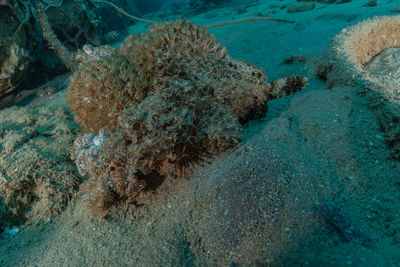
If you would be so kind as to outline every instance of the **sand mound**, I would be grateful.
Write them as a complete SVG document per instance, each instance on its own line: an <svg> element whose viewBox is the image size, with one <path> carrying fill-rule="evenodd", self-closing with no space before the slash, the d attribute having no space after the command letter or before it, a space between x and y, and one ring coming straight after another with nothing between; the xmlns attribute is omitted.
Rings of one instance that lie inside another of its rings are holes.
<svg viewBox="0 0 400 267"><path fill-rule="evenodd" d="M191 221L191 228L201 240L196 251L204 256L208 256L216 263L224 265L234 262L243 265L252 265L264 263L276 263L285 252L296 248L298 242L311 233L315 222L311 209L312 205L323 201L328 198L331 189L330 182L334 175L322 170L329 169L309 148L306 144L296 144L297 134L291 130L287 120L283 119L278 119L247 143L230 155L201 172L196 197L203 200L194 210ZM328 188L322 192L320 188Z"/></svg>

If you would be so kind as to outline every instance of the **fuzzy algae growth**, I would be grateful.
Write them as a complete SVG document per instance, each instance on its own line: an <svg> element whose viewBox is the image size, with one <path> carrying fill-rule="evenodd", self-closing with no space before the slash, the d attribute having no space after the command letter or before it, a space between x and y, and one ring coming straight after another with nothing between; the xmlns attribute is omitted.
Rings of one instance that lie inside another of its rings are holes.
<svg viewBox="0 0 400 267"><path fill-rule="evenodd" d="M81 180L73 163L69 158L69 149L78 129L72 122L71 114L62 107L44 107L36 109L25 107L13 107L0 111L0 218L3 222L12 223L20 222L26 219L38 219L59 214L66 208L69 199L78 191Z"/></svg>
<svg viewBox="0 0 400 267"><path fill-rule="evenodd" d="M84 132L97 133L102 129L108 137L104 141L97 157L86 153L79 153L83 147L85 135L76 141L73 157L80 165L84 165L90 178L83 184L84 197L95 214L103 214L115 199L126 199L133 202L142 191L155 189L168 177L182 177L189 173L193 165L200 161L220 154L236 146L241 139L241 123L266 112L266 101L299 91L307 85L307 79L302 76L286 78L270 83L266 83L267 77L261 68L255 68L252 64L229 57L227 49L219 44L214 36L207 32L207 29L185 20L176 20L150 26L148 33L129 36L119 50L108 47L91 48L86 46L84 53L78 57L82 62L72 77L67 92L68 104L75 115L75 121L82 126Z"/></svg>

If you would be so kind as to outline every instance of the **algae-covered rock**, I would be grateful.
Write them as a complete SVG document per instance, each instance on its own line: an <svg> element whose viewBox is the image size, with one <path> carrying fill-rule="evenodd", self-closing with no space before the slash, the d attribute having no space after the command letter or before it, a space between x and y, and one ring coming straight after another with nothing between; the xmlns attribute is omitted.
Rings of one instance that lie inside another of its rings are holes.
<svg viewBox="0 0 400 267"><path fill-rule="evenodd" d="M116 126L116 119L121 111L135 106L148 95L155 91L171 86L176 82L191 81L207 82L211 84L218 84L215 88L216 101L230 107L239 120L244 120L252 110L264 105L268 100L290 94L303 88L307 82L303 76L292 79L282 79L277 83L266 84L267 76L262 68L257 68L250 63L229 57L226 48L219 44L215 37L204 28L186 20L175 20L149 26L149 33L130 35L121 46L120 50L114 50L106 46L94 49L84 49L89 56L83 58L78 70L74 72L67 90L67 98L68 104L75 117L75 121L82 127L85 132L97 132L102 128L111 129Z"/></svg>
<svg viewBox="0 0 400 267"><path fill-rule="evenodd" d="M127 198L132 200L144 189L156 189L166 177L183 177L189 174L193 166L210 157L215 156L235 146L241 140L241 126L229 107L213 101L212 96L209 92L213 89L212 85L198 82L193 84L187 83L175 85L156 92L151 96L146 97L137 107L124 110L119 117L117 130L104 140L98 157L83 157L91 180L85 183L83 189L87 195L86 199L94 212L110 201L99 197L99 185L107 183L109 192L114 192L121 198ZM77 162L83 159L79 155L75 155ZM102 187L101 192L107 192L106 188Z"/></svg>
<svg viewBox="0 0 400 267"><path fill-rule="evenodd" d="M0 201L3 205L2 220L7 221L12 217L22 219L29 218L33 219L57 215L66 208L69 200L78 189L81 179L73 163L69 158L69 148L78 129L72 122L71 114L62 107L38 108L38 109L14 107L0 111Z"/></svg>
<svg viewBox="0 0 400 267"><path fill-rule="evenodd" d="M104 209L110 206L113 194L133 202L139 193L156 189L168 177L183 177L190 173L194 166L203 160L217 156L235 147L241 139L241 123L266 112L266 101L297 92L307 85L307 79L302 76L284 78L268 84L265 72L249 63L229 57L227 51L207 29L185 20L176 20L150 26L148 33L129 36L118 50L107 47L93 48L85 47L85 53L80 57L83 61L73 75L67 91L68 104L75 117L75 121L82 126L84 132L98 133L105 129L108 137L104 140L98 153L83 153L88 135L81 136L76 141L73 156L79 168L88 172L90 179L83 184L84 198L95 213L101 214Z"/></svg>

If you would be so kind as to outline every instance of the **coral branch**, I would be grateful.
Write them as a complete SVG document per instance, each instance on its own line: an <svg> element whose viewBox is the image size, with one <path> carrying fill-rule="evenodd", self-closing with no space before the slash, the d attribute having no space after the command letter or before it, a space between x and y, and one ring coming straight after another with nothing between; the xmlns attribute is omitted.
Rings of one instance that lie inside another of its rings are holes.
<svg viewBox="0 0 400 267"><path fill-rule="evenodd" d="M38 18L39 23L42 29L43 34L43 38L47 41L53 46L59 57L64 62L68 69L73 70L77 67L70 52L61 42L56 35L52 29L49 21L47 15L46 15L42 5L39 3L40 4L36 4L36 7Z"/></svg>
<svg viewBox="0 0 400 267"><path fill-rule="evenodd" d="M147 20L139 18L135 16L131 15L126 12L121 8L110 2L102 0L91 0L94 2L105 4L110 6L114 8L120 13L126 16L131 19L146 23L152 24L156 23L153 21Z"/></svg>
<svg viewBox="0 0 400 267"><path fill-rule="evenodd" d="M275 21L289 23L294 23L296 22L277 18L271 18L257 17L255 18L250 18L236 21L217 23L219 24L206 25L202 27L204 27L208 29L211 28L223 26L236 24L249 22L262 21Z"/></svg>
<svg viewBox="0 0 400 267"><path fill-rule="evenodd" d="M18 27L15 31L13 35L12 35L13 37L17 36L18 33L27 22L29 21L30 15L29 7L23 2L22 4L24 5L25 9L25 16L22 22L21 20L20 23Z"/></svg>
<svg viewBox="0 0 400 267"><path fill-rule="evenodd" d="M296 23L293 21L276 18L271 18L258 17L254 18L250 18L236 21L224 22L216 24L202 26L208 29L211 28L229 25L243 23L249 22L264 21L275 21L289 23ZM135 20L146 23L152 24L156 23L156 22L139 18L131 15L126 12L121 8L110 2L103 0L93 0L91 1L96 2L108 5L114 8L119 12L124 15L134 20Z"/></svg>

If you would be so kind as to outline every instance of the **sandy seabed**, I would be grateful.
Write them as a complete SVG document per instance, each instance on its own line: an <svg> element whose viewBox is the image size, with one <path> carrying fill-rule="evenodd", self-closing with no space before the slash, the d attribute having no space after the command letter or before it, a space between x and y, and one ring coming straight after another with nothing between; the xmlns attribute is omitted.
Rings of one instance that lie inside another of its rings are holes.
<svg viewBox="0 0 400 267"><path fill-rule="evenodd" d="M240 16L235 8L215 9L189 19L201 25L256 16L260 13L297 22L293 24L272 22L262 22L233 25L210 30L227 49L232 57L248 61L265 69L270 81L293 75L305 75L309 77L309 86L295 95L269 102L267 117L244 124L244 140L234 151L223 155L205 166L197 168L194 174L182 180L168 180L139 206L134 208L121 203L103 218L93 217L77 194L66 200L68 207L57 216L42 207L46 203L57 208L47 195L36 210L38 219L26 221L20 228L20 232L12 239L0 239L0 266L82 266L86 265L115 266L186 266L243 265L288 266L299 265L322 266L400 266L400 162L394 150L388 147L382 127L382 117L376 97L362 83L328 85L315 74L321 63L321 58L331 39L345 28L367 18L380 15L392 15L391 10L397 7L394 1L379 2L377 7L362 7L363 1L354 1L340 5L317 3L313 10L289 14L280 7L294 1L265 1L249 7ZM62 105L56 110L65 117L56 125L67 125L73 121L65 110L65 94L59 92L52 97L38 98L29 104L42 117L51 112L53 104ZM58 183L68 189L80 182L75 176L77 170L70 170L72 162L60 164L66 179ZM64 143L73 140L76 130L67 131L65 126L58 129ZM382 64L395 67L396 51L391 55L383 54ZM32 188L38 197L54 187L50 184L44 189ZM144 24L136 24L130 28L130 32L143 32ZM379 54L372 63L370 71L379 71ZM68 153L61 153L52 161L63 160L68 161ZM386 68L387 77L395 77L396 69ZM35 112L19 111L11 114L31 114L34 118ZM25 138L15 140L15 148ZM44 117L45 124L53 123ZM157 13L151 18L157 21ZM37 139L39 145L45 140Z"/></svg>

